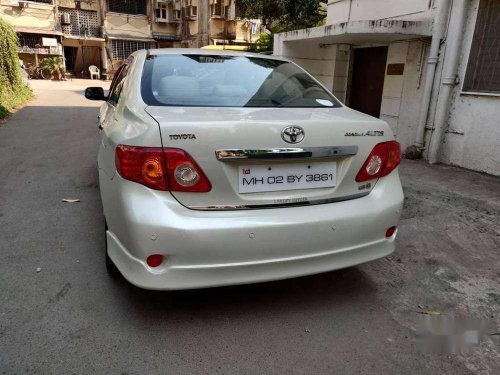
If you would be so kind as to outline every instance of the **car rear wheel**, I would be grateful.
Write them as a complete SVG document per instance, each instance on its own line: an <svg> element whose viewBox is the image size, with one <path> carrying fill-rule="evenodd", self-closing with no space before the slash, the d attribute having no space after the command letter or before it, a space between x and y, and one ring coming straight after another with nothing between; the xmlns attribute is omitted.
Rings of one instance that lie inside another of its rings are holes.
<svg viewBox="0 0 500 375"><path fill-rule="evenodd" d="M107 235L106 235L108 228L106 220L105 222L105 233L104 231L105 237L105 263L108 274L110 276L113 278L122 278L122 276L120 272L109 256L108 254L108 250Z"/></svg>

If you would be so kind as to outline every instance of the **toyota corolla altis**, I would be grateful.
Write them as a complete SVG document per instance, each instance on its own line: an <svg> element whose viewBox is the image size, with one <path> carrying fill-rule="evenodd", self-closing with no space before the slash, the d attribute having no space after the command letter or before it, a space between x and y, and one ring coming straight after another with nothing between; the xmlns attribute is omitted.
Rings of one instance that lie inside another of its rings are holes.
<svg viewBox="0 0 500 375"><path fill-rule="evenodd" d="M106 101L100 109L99 122L102 136L98 156L99 180L106 226L106 264L111 275L122 274L129 282L146 289L184 289L268 281L318 273L348 267L381 258L393 252L403 197L397 167L400 161L400 147L386 123L343 106L323 85L293 63L283 58L246 53L189 49L153 49L133 53L116 73L107 96L101 88L91 87L86 90L87 99Z"/></svg>

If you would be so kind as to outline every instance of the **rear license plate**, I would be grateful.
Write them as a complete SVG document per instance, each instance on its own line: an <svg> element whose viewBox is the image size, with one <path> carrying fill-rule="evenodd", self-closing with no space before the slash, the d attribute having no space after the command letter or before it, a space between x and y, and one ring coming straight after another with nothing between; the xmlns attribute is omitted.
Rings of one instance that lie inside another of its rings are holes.
<svg viewBox="0 0 500 375"><path fill-rule="evenodd" d="M239 193L249 193L279 191L321 188L330 188L336 186L336 162L319 162L315 163L301 163L270 165L245 165L239 167Z"/></svg>

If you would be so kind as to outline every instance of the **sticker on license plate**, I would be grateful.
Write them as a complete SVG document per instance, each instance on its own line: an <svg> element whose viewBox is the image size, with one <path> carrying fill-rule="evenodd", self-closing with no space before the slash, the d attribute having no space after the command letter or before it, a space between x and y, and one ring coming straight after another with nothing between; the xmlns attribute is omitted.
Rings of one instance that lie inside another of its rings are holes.
<svg viewBox="0 0 500 375"><path fill-rule="evenodd" d="M319 163L313 163L262 165L244 165L239 167L239 193L249 193L279 191L335 187L336 183L336 162L323 162Z"/></svg>

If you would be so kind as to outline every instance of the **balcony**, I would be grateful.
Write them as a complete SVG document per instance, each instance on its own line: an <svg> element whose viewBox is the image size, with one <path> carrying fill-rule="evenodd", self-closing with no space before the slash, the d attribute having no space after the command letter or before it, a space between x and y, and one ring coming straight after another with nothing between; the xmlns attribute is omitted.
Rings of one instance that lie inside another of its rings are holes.
<svg viewBox="0 0 500 375"><path fill-rule="evenodd" d="M61 50L58 38L52 37L54 36L49 34L50 38L47 38L48 36L44 34L22 33L18 33L19 42L19 46L17 48L18 53L32 54L49 55L61 55ZM54 43L49 43L52 45L47 45L48 40Z"/></svg>

